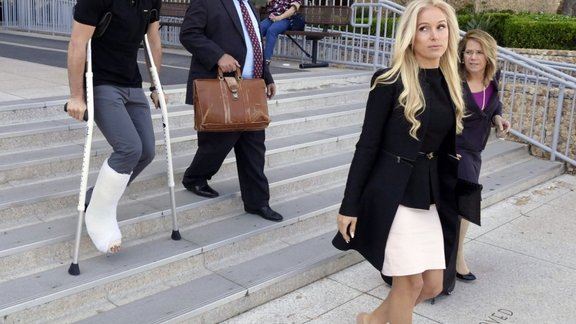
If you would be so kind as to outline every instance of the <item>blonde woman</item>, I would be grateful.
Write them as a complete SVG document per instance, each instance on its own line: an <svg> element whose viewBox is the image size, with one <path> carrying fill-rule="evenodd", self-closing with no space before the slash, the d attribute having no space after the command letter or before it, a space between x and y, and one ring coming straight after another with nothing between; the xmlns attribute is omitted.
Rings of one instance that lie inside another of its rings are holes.
<svg viewBox="0 0 576 324"><path fill-rule="evenodd" d="M464 120L464 131L457 137L456 144L458 153L460 157L458 177L472 183L478 183L481 166L481 153L485 148L492 126L496 127L498 136L505 136L510 128L510 123L502 117L502 104L499 100L497 78L497 43L491 35L481 30L469 30L459 43L460 65L460 72L463 85L464 97L466 108L466 116ZM468 220L462 219L460 230L456 268L456 277L464 282L475 280L476 276L470 271L465 260L463 243L469 224ZM461 215L467 217L471 215Z"/></svg>
<svg viewBox="0 0 576 324"><path fill-rule="evenodd" d="M438 295L443 289L443 273L447 263L456 256L458 221L454 196L458 162L456 158L455 141L456 134L461 132L464 107L461 84L458 72L458 26L454 9L443 0L414 0L408 4L398 26L391 68L375 73L367 104L364 123L351 166L337 222L339 231L333 241L334 246L342 250L355 249L384 275L393 277L392 288L383 303L370 313L359 313L357 323L411 323L414 306L420 302Z"/></svg>

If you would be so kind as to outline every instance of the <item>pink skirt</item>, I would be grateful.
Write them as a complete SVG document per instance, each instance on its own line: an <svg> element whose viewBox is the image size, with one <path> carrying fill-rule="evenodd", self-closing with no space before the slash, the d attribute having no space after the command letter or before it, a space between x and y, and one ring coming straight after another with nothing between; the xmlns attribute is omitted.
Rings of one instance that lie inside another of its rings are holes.
<svg viewBox="0 0 576 324"><path fill-rule="evenodd" d="M417 209L407 207L400 205L396 213L388 238L385 251L385 255L382 273L387 276L400 276L418 274L427 270L440 269L445 269L444 242L442 229L438 212L435 205L431 205L429 210Z"/></svg>

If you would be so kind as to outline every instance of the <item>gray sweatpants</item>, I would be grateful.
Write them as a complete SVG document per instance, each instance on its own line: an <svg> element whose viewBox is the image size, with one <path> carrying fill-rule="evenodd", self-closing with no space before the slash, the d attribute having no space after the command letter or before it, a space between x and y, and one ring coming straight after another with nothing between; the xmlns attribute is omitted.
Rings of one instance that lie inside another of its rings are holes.
<svg viewBox="0 0 576 324"><path fill-rule="evenodd" d="M131 174L130 182L153 160L155 153L155 141L149 104L142 88L128 88L106 85L94 86L94 100L95 122L113 149L113 152L108 160L109 166L115 171L122 174Z"/></svg>

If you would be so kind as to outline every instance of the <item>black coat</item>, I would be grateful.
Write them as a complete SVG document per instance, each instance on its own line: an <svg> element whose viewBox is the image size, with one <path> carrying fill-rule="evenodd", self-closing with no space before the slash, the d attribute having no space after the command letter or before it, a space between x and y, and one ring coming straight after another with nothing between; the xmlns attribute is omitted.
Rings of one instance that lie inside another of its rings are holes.
<svg viewBox="0 0 576 324"><path fill-rule="evenodd" d="M340 250L356 249L376 268L382 270L387 239L398 207L402 199L412 171L412 164L405 160L415 160L419 153L422 141L417 141L409 135L410 123L405 120L403 110L399 104L398 97L403 88L400 78L394 84L378 86L370 92L367 103L363 127L352 162L340 211L342 215L357 217L357 225L354 239L347 244L338 232L333 241L333 245ZM436 197L441 197L437 204L444 236L446 263L456 255L458 226L459 222L456 210L454 190L457 177L457 161L455 157L455 127L446 138L438 152L438 167L440 186ZM420 134L425 134L430 115L427 109L417 117L421 122ZM425 84L421 82L426 99L432 95Z"/></svg>
<svg viewBox="0 0 576 324"><path fill-rule="evenodd" d="M192 54L187 87L186 104L193 104L193 83L194 79L202 79L217 78L218 60L226 53L232 56L242 65L246 59L247 46L251 46L249 39L245 40L239 16L232 0L191 0L181 27L180 42ZM268 67L263 60L263 79L267 85L274 82ZM249 5L257 18L259 17L252 5ZM260 30L259 26L256 26L256 31Z"/></svg>
<svg viewBox="0 0 576 324"><path fill-rule="evenodd" d="M465 116L463 120L464 126L463 132L456 137L456 147L457 153L461 155L458 177L473 183L478 183L481 167L481 152L485 149L490 133L494 116L502 114L502 104L499 97L497 80L491 81L494 91L486 106L483 111L477 104L467 82L463 81L463 95L466 108Z"/></svg>
<svg viewBox="0 0 576 324"><path fill-rule="evenodd" d="M474 152L480 152L484 150L489 137L493 119L495 115L502 115L502 104L499 98L498 85L497 80L491 81L494 91L486 106L483 111L478 105L474 99L473 95L466 81L463 82L463 97L466 107L465 118L463 119L464 127L463 132L457 136L456 143L457 151L464 150Z"/></svg>

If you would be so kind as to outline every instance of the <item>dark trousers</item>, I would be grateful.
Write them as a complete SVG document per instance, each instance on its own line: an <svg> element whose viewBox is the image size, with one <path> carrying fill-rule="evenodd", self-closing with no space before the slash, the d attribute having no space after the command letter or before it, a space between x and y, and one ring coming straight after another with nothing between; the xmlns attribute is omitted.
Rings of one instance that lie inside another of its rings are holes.
<svg viewBox="0 0 576 324"><path fill-rule="evenodd" d="M108 161L109 166L118 173L125 174L131 174L130 182L143 171L145 167L151 163L155 155L155 139L151 116L150 106L142 88L129 88L107 85L94 86L95 122L114 151Z"/></svg>
<svg viewBox="0 0 576 324"><path fill-rule="evenodd" d="M206 180L210 180L221 166L228 153L234 148L242 199L246 209L256 209L268 205L270 196L269 191L268 180L264 174L265 154L266 148L264 143L265 139L265 131L236 132L198 132L198 149L192 162L185 172L182 183L186 186L193 185Z"/></svg>

